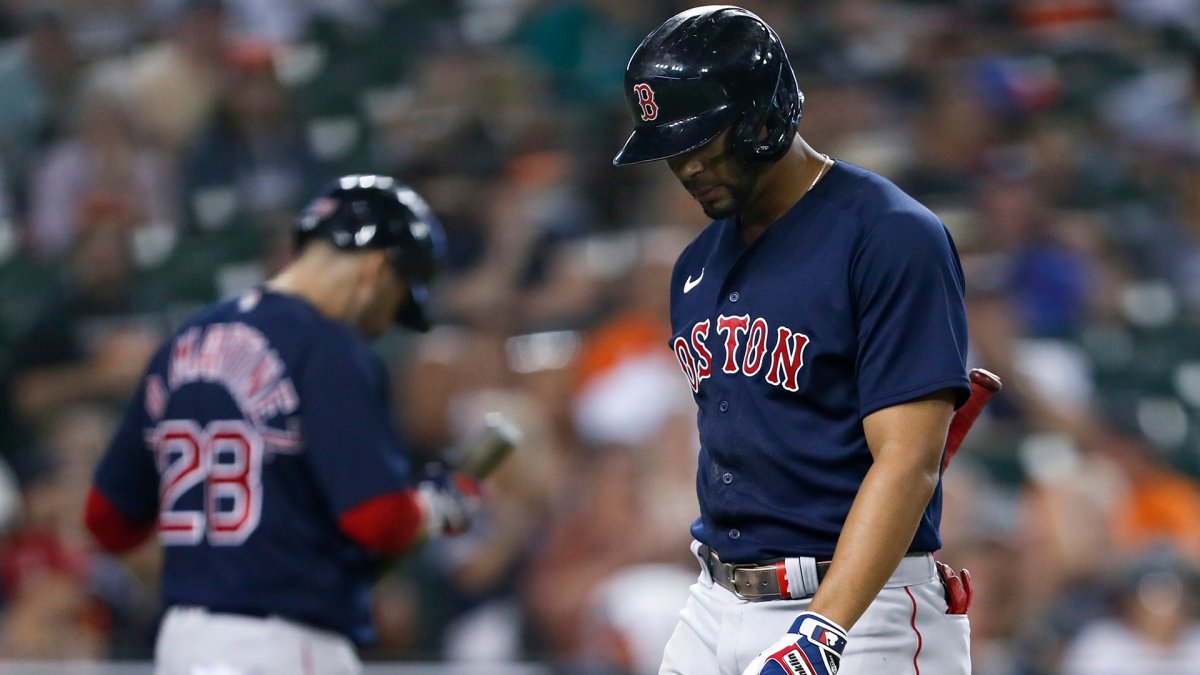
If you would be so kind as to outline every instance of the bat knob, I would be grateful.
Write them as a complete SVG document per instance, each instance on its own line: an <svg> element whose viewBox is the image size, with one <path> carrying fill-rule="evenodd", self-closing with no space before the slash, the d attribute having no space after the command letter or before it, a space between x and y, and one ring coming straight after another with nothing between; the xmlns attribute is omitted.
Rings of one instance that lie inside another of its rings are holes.
<svg viewBox="0 0 1200 675"><path fill-rule="evenodd" d="M972 384L976 384L993 393L999 392L1002 388L1002 383L999 377L990 371L980 368L972 368L969 372L969 379Z"/></svg>
<svg viewBox="0 0 1200 675"><path fill-rule="evenodd" d="M523 432L517 424L502 413L494 411L485 414L483 423L485 428L509 445L514 446L519 445L523 439Z"/></svg>

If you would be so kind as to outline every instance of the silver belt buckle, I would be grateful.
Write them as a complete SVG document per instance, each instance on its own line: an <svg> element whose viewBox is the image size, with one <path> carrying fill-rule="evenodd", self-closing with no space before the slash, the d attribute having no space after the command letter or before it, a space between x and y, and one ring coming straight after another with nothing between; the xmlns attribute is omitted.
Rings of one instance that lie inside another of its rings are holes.
<svg viewBox="0 0 1200 675"><path fill-rule="evenodd" d="M704 557L714 581L731 592L740 599L748 601L756 601L770 599L781 599L777 584L774 567L768 567L748 565L737 565L722 562L711 548L704 547ZM772 589L772 580L776 584Z"/></svg>
<svg viewBox="0 0 1200 675"><path fill-rule="evenodd" d="M731 581L733 582L735 595L741 599L755 601L760 600L781 599L774 567L748 566L734 568Z"/></svg>

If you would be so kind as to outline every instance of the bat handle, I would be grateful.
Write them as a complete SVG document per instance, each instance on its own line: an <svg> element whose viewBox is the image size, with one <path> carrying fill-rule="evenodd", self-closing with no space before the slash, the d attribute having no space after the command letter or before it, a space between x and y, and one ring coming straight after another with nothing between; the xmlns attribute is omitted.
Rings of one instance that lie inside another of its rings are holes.
<svg viewBox="0 0 1200 675"><path fill-rule="evenodd" d="M466 474L477 480L485 478L493 472L522 440L522 433L518 426L501 414L495 412L486 414L483 427L480 432L457 449L451 455L449 463L454 469Z"/></svg>
<svg viewBox="0 0 1200 675"><path fill-rule="evenodd" d="M971 393L967 401L955 412L950 424L942 464L943 473L954 455L955 455L968 432L994 393L1002 390L1002 383L999 377L989 371L979 368L974 368L969 373L969 377Z"/></svg>

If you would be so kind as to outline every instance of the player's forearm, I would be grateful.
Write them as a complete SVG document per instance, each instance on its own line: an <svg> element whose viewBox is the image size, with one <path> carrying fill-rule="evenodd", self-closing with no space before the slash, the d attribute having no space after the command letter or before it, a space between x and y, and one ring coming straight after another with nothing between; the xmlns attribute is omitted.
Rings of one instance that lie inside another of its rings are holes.
<svg viewBox="0 0 1200 675"><path fill-rule="evenodd" d="M923 398L876 411L863 420L864 435L873 457L872 467L867 473L851 508L838 541L832 565L814 598L811 610L825 615L848 630L860 617L894 571L911 544L923 513L940 479L941 458L954 402L953 392L943 390Z"/></svg>
<svg viewBox="0 0 1200 675"><path fill-rule="evenodd" d="M923 512L933 493L938 479L936 469L931 473L927 467L912 462L899 466L876 463L867 474L852 507L838 542L832 565L813 600L810 610L824 615L849 630L874 599L903 557L912 541Z"/></svg>

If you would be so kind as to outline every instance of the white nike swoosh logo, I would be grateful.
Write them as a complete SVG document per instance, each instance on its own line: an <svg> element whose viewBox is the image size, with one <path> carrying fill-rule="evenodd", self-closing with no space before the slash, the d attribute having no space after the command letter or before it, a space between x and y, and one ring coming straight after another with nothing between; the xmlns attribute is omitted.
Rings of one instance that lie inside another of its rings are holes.
<svg viewBox="0 0 1200 675"><path fill-rule="evenodd" d="M704 268L702 268L700 275L693 281L689 274L685 282L683 289L683 293L685 294L689 292L699 284L702 279L704 275Z"/></svg>

